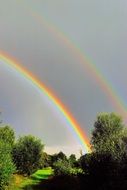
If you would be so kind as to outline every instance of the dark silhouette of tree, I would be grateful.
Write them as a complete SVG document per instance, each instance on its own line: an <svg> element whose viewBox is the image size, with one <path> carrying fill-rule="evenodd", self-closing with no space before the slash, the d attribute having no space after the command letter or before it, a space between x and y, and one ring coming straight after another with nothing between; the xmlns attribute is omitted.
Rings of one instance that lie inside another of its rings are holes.
<svg viewBox="0 0 127 190"><path fill-rule="evenodd" d="M92 135L91 143L93 152L80 157L79 161L80 165L84 172L84 175L80 177L83 188L91 189L93 185L96 190L101 190L101 189L105 190L109 189L118 190L123 190L127 189L127 182L126 178L127 172L127 134L125 126L122 121L121 117L113 113L102 113L98 115L96 120L94 124L94 129Z"/></svg>

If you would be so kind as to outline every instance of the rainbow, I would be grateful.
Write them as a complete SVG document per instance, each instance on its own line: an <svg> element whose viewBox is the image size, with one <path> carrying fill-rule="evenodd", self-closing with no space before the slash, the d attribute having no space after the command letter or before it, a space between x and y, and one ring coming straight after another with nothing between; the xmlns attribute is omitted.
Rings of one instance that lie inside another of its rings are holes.
<svg viewBox="0 0 127 190"><path fill-rule="evenodd" d="M56 26L53 24L46 18L38 13L36 13L32 7L28 6L26 2L21 2L20 0L20 6L22 3L22 6L27 12L29 14L41 25L45 26L50 33L63 44L69 49L72 54L78 61L82 66L86 68L91 77L93 77L96 82L106 94L108 97L111 103L118 111L123 117L126 122L127 122L127 108L123 101L117 94L113 87L106 79L101 73L99 69L97 68L95 64L94 65L90 59L91 58L86 57L78 45L77 45L71 40L67 37L67 35Z"/></svg>
<svg viewBox="0 0 127 190"><path fill-rule="evenodd" d="M69 49L72 54L78 61L81 65L87 69L91 77L93 77L104 92L105 92L111 103L121 114L124 118L125 119L127 119L127 109L125 105L122 100L117 94L110 83L106 80L97 67L93 64L91 60L87 58L79 47L67 37L65 33L64 33L57 27L42 16L37 13L29 6L29 8L25 5L24 8L26 8L27 12L35 18L39 23L41 25L45 26L49 32L53 35L62 43ZM61 102L50 90L46 88L44 84L43 84L39 81L28 71L25 68L21 67L19 63L15 60L4 53L0 52L0 59L4 61L5 64L13 68L19 73L30 81L44 94L49 98L49 100L53 102L53 103L64 116L69 123L71 127L75 132L80 140L81 143L85 149L85 150L90 151L90 147L89 142L87 138L79 126L79 125L75 119L73 118L71 114L68 110ZM20 4L26 4L20 1Z"/></svg>
<svg viewBox="0 0 127 190"><path fill-rule="evenodd" d="M84 133L77 122L73 117L69 111L68 110L56 96L41 82L31 73L25 68L21 66L18 61L13 58L2 52L0 52L0 60L9 67L15 70L23 77L28 80L42 92L53 104L65 118L68 124L69 124L68 127L72 129L75 133L82 146L86 153L91 151L89 141Z"/></svg>

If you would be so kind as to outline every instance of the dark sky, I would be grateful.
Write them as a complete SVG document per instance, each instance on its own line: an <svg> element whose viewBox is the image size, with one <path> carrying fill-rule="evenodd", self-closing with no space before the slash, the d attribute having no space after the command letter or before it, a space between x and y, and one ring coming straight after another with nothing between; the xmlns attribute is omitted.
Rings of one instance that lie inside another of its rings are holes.
<svg viewBox="0 0 127 190"><path fill-rule="evenodd" d="M120 97L126 106L127 89L126 86L127 77L126 73L127 67L127 24L126 20L127 16L127 4L126 0L39 0L21 0L0 0L0 49L18 60L21 65L26 67L31 72L50 89L54 91L57 97L67 106L86 134L90 136L96 116L100 112L119 112L113 105L111 100L106 92L88 69L86 65L90 62L98 69L115 91L116 95ZM67 153L71 151L78 152L81 146L70 130L64 118L60 115L43 94L42 94L20 75L7 67L4 62L0 61L0 108L2 112L2 116L5 123L9 123L16 131L17 135L26 134L31 133L41 138L46 145L48 151L54 151L62 149ZM79 48L82 55L87 60L87 64L81 62L79 52L76 48Z"/></svg>

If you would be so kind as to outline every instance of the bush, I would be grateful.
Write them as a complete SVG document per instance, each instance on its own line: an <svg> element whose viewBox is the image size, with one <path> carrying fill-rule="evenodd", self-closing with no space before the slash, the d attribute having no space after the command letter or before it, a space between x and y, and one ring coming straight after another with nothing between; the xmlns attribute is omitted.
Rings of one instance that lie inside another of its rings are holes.
<svg viewBox="0 0 127 190"><path fill-rule="evenodd" d="M64 160L60 159L56 161L53 165L53 167L55 175L58 175L56 176L61 175L70 175L71 167L70 163L66 160Z"/></svg>
<svg viewBox="0 0 127 190"><path fill-rule="evenodd" d="M69 157L69 161L72 167L76 167L77 163L76 157L75 154L71 154Z"/></svg>
<svg viewBox="0 0 127 190"><path fill-rule="evenodd" d="M32 173L37 170L40 164L41 154L42 154L42 150L44 146L39 139L36 138L32 136L28 135L29 136L20 137L16 144L15 144L12 152L13 156L14 163L16 164L17 169L19 173L24 174L30 175Z"/></svg>
<svg viewBox="0 0 127 190"><path fill-rule="evenodd" d="M46 153L47 152L43 152L41 153L40 166L39 167L40 169L50 167L51 165L51 156Z"/></svg>
<svg viewBox="0 0 127 190"><path fill-rule="evenodd" d="M0 127L0 140L5 141L3 142L10 144L8 145L13 146L15 139L15 135L14 131L11 127L7 126L2 126L4 127Z"/></svg>
<svg viewBox="0 0 127 190"><path fill-rule="evenodd" d="M14 171L15 171L15 167L12 161L11 154L11 149L10 145L6 144L2 141L0 141L0 189L3 189L1 190L5 189L5 186L8 185L9 182Z"/></svg>
<svg viewBox="0 0 127 190"><path fill-rule="evenodd" d="M56 161L53 166L54 171L55 175L60 176L60 175L64 176L68 175L69 176L75 176L79 174L82 174L83 172L84 171L80 168L72 167L69 161L68 160L64 160L60 159Z"/></svg>
<svg viewBox="0 0 127 190"><path fill-rule="evenodd" d="M84 174L83 170L81 168L77 168L75 167L70 169L70 174L73 175L77 176L79 174Z"/></svg>

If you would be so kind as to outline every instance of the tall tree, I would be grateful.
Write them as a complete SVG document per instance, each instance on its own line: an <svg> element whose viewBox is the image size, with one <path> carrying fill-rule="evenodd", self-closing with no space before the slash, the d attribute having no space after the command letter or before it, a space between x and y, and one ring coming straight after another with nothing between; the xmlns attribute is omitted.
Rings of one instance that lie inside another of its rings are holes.
<svg viewBox="0 0 127 190"><path fill-rule="evenodd" d="M110 153L114 157L118 158L121 157L121 156L125 150L125 145L124 147L123 139L126 135L127 134L123 123L122 118L114 113L102 113L97 116L97 119L94 124L94 129L92 134L92 138L91 142L92 146L94 152L99 153Z"/></svg>

